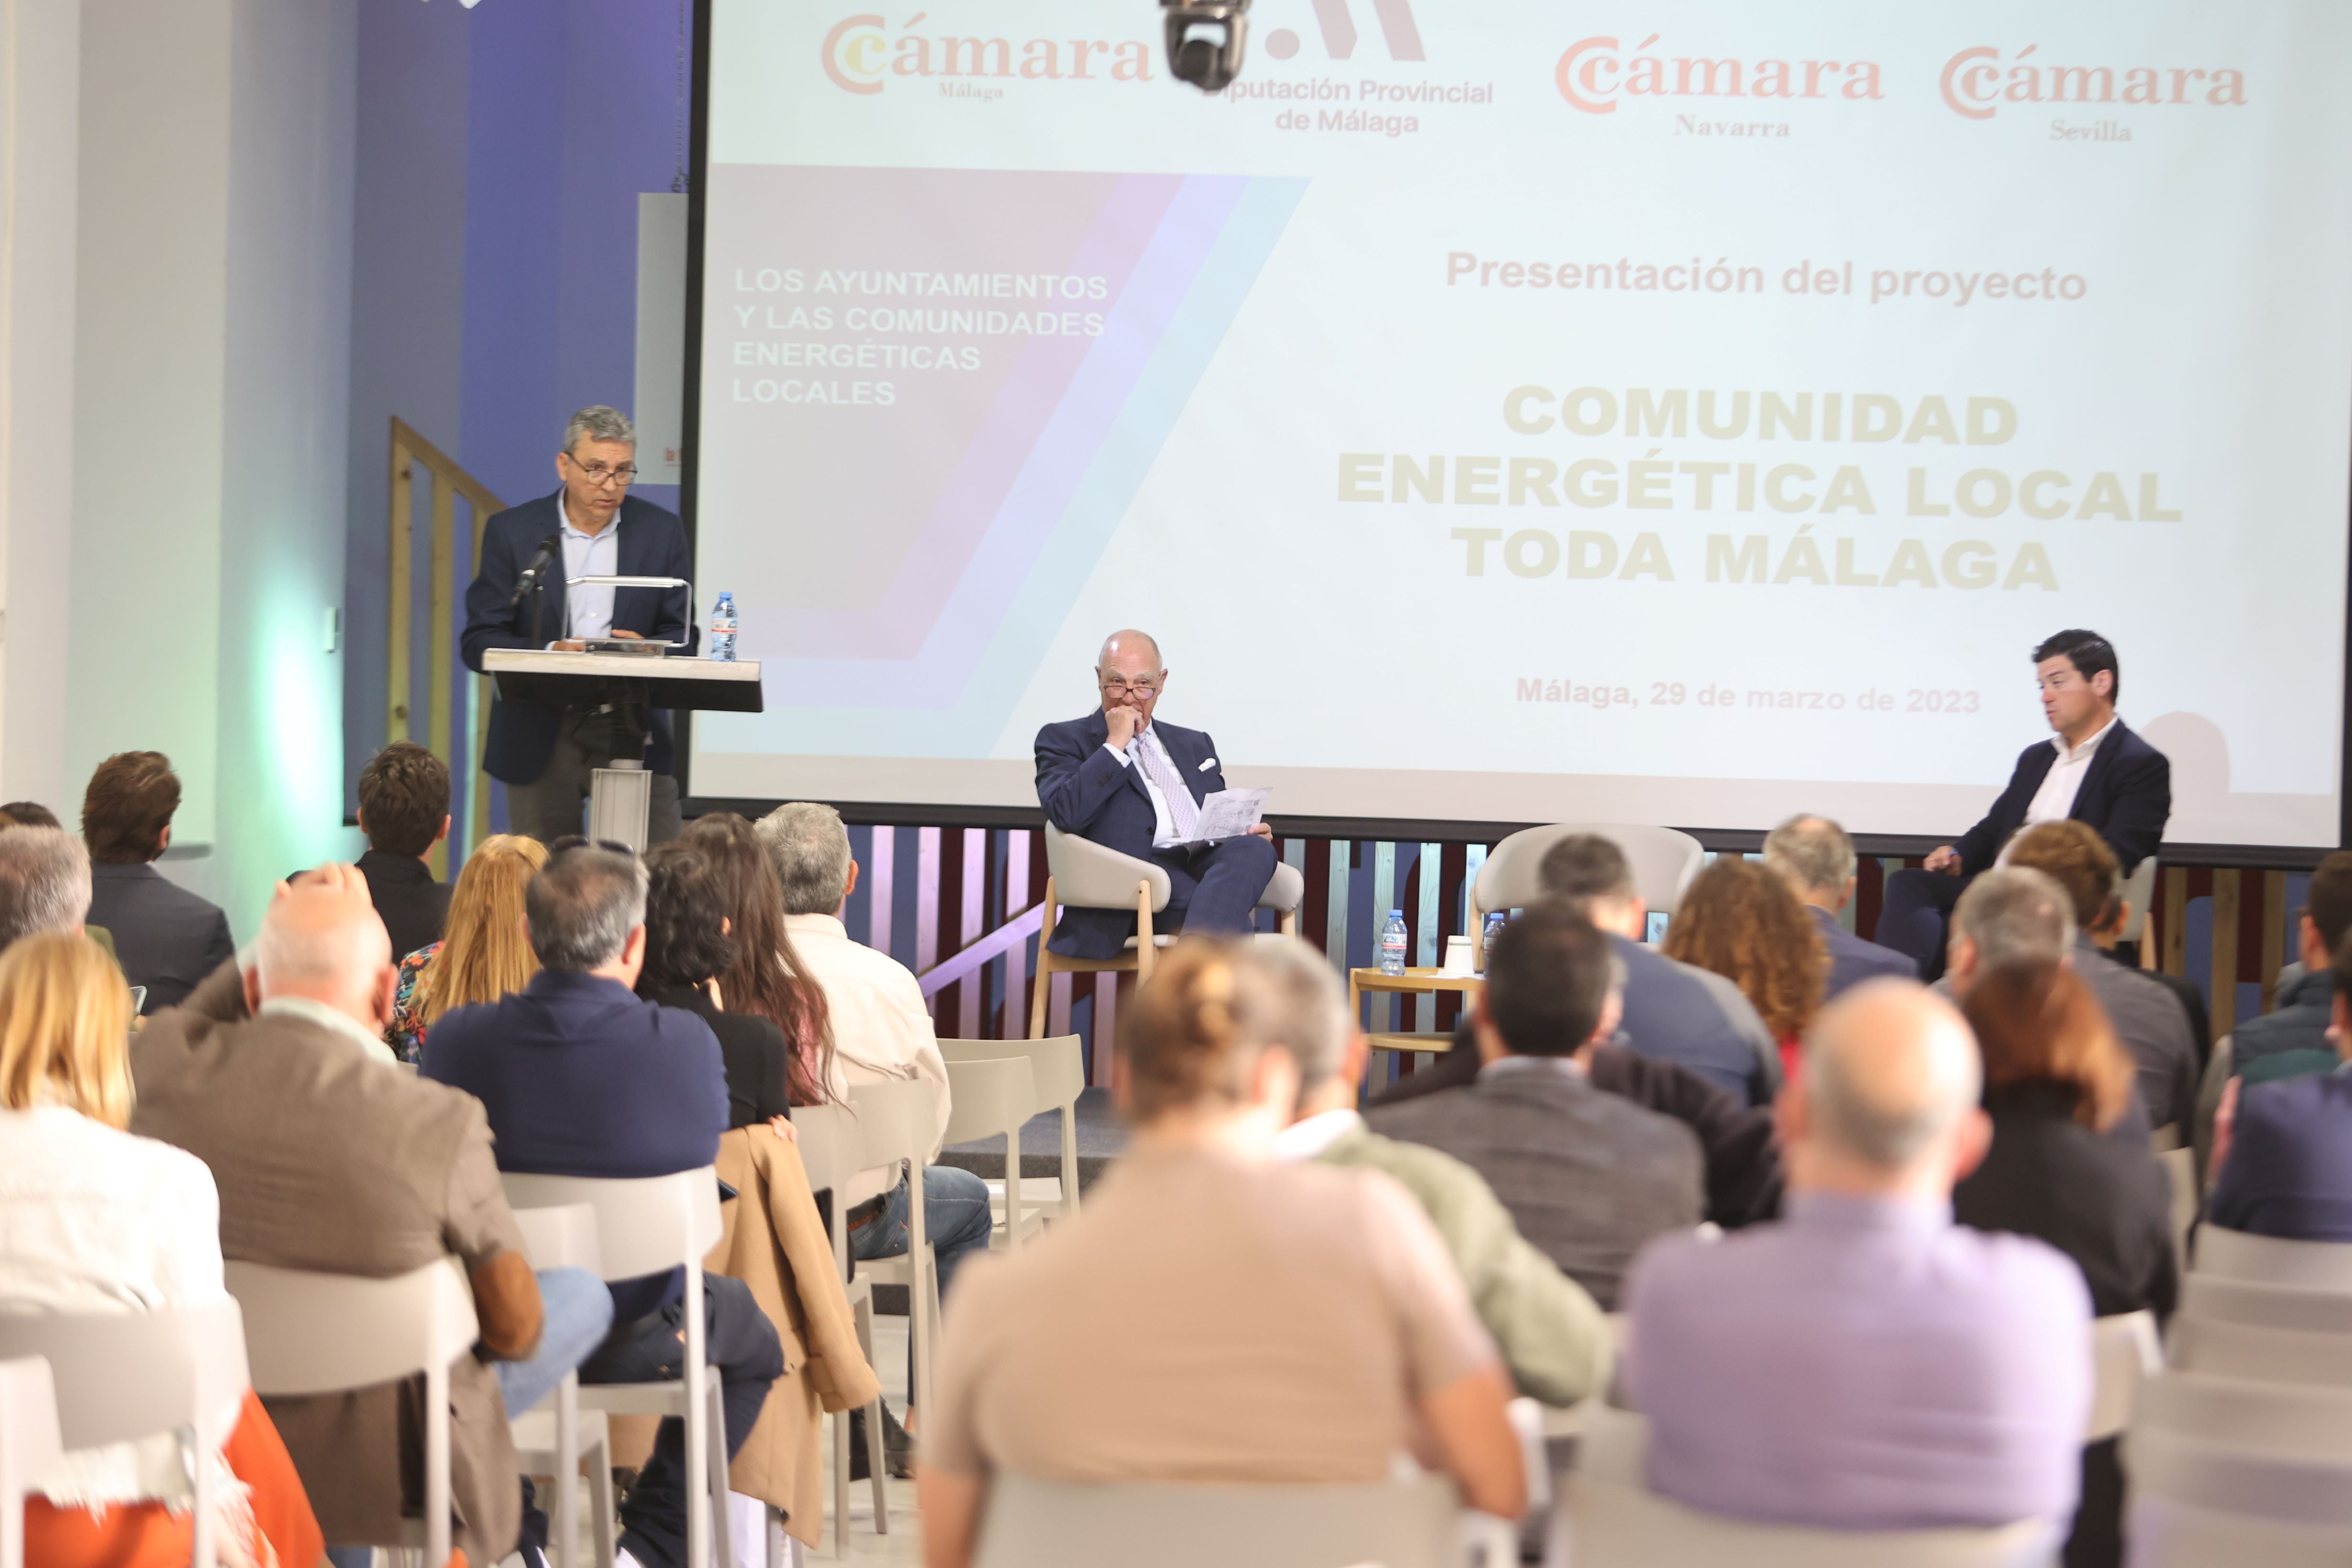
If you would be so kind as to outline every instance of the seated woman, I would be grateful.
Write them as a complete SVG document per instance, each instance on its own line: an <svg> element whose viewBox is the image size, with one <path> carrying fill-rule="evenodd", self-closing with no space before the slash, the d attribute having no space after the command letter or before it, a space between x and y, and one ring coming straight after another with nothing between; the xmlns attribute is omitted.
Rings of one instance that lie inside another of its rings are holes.
<svg viewBox="0 0 2352 1568"><path fill-rule="evenodd" d="M1273 1161L1273 1142L1297 1099L1297 1068L1272 1038L1284 1012L1261 974L1237 964L1234 943L1190 939L1173 948L1118 1016L1119 1098L1133 1140L1081 1213L1015 1252L972 1261L949 1318L919 1480L930 1568L962 1568L971 1561L990 1478L1000 1471L1048 1480L1378 1482L1406 1451L1455 1478L1467 1507L1514 1519L1526 1504L1521 1461L1504 1410L1511 1384L1437 1234L1404 1190L1370 1172Z"/></svg>
<svg viewBox="0 0 2352 1568"><path fill-rule="evenodd" d="M761 1016L776 1026L792 1047L788 1076L793 1105L833 1103L844 1099L826 999L821 986L803 975L783 923L782 893L772 865L748 819L732 813L709 813L692 821L677 841L701 852L725 889L725 908L734 951L732 962L719 977L732 1011Z"/></svg>
<svg viewBox="0 0 2352 1568"><path fill-rule="evenodd" d="M2070 1256L2083 1271L2097 1315L2150 1310L2162 1319L2172 1311L2179 1292L2168 1174L2147 1146L2105 1136L2130 1101L2136 1069L2086 981L2070 966L2034 963L1996 968L1974 981L1962 1008L1983 1053L1985 1106L1994 1128L1990 1149L1981 1164L1953 1189L1955 1218L1976 1228L2032 1235ZM2084 1448L2081 1504L2064 1557L2068 1568L2120 1563L2123 1485L2115 1439Z"/></svg>
<svg viewBox="0 0 2352 1568"><path fill-rule="evenodd" d="M1782 878L1762 865L1734 855L1718 858L1693 880L1679 900L1662 947L1666 956L1729 978L1752 1005L1779 1046L1784 1079L1794 1077L1801 1062L1803 1032L1822 1008L1831 959L1812 920Z"/></svg>
<svg viewBox="0 0 2352 1568"><path fill-rule="evenodd" d="M393 1018L385 1032L386 1041L404 1063L416 1064L429 1026L446 1013L469 1004L493 1001L527 986L539 966L525 927L524 889L547 859L547 848L537 840L521 835L497 835L485 838L467 858L451 893L445 939L404 957L400 963Z"/></svg>
<svg viewBox="0 0 2352 1568"><path fill-rule="evenodd" d="M217 1300L225 1293L215 1186L205 1163L182 1150L125 1131L133 1093L128 1062L129 989L112 959L78 933L24 938L0 955L0 1311L84 1312L157 1310ZM180 1439L167 1433L133 1442L70 1451L37 1482L26 1509L26 1562L55 1568L167 1568L191 1560L193 1489ZM221 1562L241 1568L312 1568L322 1553L321 1535L291 1461L257 1397L247 1389L223 1448L201 1458L215 1468Z"/></svg>
<svg viewBox="0 0 2352 1568"><path fill-rule="evenodd" d="M737 963L724 884L708 857L690 844L674 842L651 848L645 857L648 879L644 964L635 989L641 997L702 1016L719 1042L729 1089L729 1129L788 1119L791 1102L788 1080L792 1054L778 1026L757 1014L727 1011L719 977Z"/></svg>

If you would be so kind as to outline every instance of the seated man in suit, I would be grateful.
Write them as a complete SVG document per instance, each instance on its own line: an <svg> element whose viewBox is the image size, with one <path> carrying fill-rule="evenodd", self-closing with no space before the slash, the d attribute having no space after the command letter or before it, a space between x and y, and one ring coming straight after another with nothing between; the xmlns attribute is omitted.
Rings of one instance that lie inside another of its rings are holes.
<svg viewBox="0 0 2352 1568"><path fill-rule="evenodd" d="M1045 725L1034 741L1037 790L1045 813L1059 830L1165 868L1172 884L1169 904L1154 917L1155 935L1246 931L1276 865L1270 827L1260 822L1247 835L1208 845L1192 844L1201 799L1225 787L1213 742L1206 733L1155 721L1154 711L1169 679L1156 643L1147 633L1130 629L1115 633L1103 646L1096 669L1102 708L1080 719ZM1113 910L1065 908L1047 945L1068 957L1113 958L1136 932L1133 914Z"/></svg>
<svg viewBox="0 0 2352 1568"><path fill-rule="evenodd" d="M1983 818L1956 843L1933 850L1920 868L1890 875L1875 936L1883 944L1915 959L1929 979L1941 969L1947 920L1968 880L1991 867L2009 840L2022 827L2069 818L2087 823L2108 842L2126 878L2158 849L2171 805L2168 761L2118 718L2119 668L2115 648L2095 632L2075 629L2054 633L2032 652L2042 706L2053 737L2028 747L2018 759L2011 781Z"/></svg>
<svg viewBox="0 0 2352 1568"><path fill-rule="evenodd" d="M96 769L86 790L80 822L92 863L92 893L87 923L107 929L129 984L147 987L143 1011L150 1015L182 1002L207 977L236 954L227 917L219 907L162 876L152 864L172 844L172 819L181 800L181 784L166 755L152 752L127 752L110 756Z"/></svg>
<svg viewBox="0 0 2352 1568"><path fill-rule="evenodd" d="M1822 1013L1809 1036L1804 1070L1780 1102L1790 1163L1788 1218L1707 1244L1689 1236L1662 1237L1635 1260L1626 1289L1631 1327L1624 1390L1653 1423L1646 1479L1659 1495L1707 1512L1794 1525L1864 1530L1998 1525L2033 1518L2063 1528L2076 1504L2079 1452L2093 1391L2089 1298L2079 1268L2046 1242L1956 1226L1950 1192L1990 1147L1977 1044L1958 1014L1914 983L1879 979L1855 988Z"/></svg>
<svg viewBox="0 0 2352 1568"><path fill-rule="evenodd" d="M1917 979L1919 966L1911 957L1864 940L1846 929L1837 918L1853 898L1856 883L1857 858L1852 840L1839 823L1822 816L1808 815L1789 818L1768 835L1763 847L1764 863L1785 879L1807 909L1828 950L1832 963L1823 998L1824 1005L1863 980L1879 977Z"/></svg>
<svg viewBox="0 0 2352 1568"><path fill-rule="evenodd" d="M648 877L642 862L629 854L584 846L553 855L525 889L527 930L541 970L523 991L446 1013L427 1033L420 1074L474 1095L486 1110L499 1170L606 1178L655 1176L711 1165L730 1115L722 1052L709 1027L694 1014L638 998L632 989L644 964ZM719 1370L730 1458L748 1438L783 1363L780 1339L743 1280L705 1272L703 1296L708 1362ZM583 1382L594 1384L677 1380L680 1375L685 1276L678 1270L610 1283L613 1331L579 1369ZM686 1469L683 1423L665 1418L652 1455L621 1509L624 1554L644 1568L684 1568L688 1488L704 1484Z"/></svg>
<svg viewBox="0 0 2352 1568"><path fill-rule="evenodd" d="M2352 1242L2352 1064L2327 1072L2302 1074L2255 1083L2235 1079L2225 1094L2217 1126L2213 1161L2219 1171L2208 1198L2206 1215L2213 1224L2242 1232L2299 1240ZM2340 942L2328 971L2332 993L2329 1040L2339 1055L2352 1054L2352 938Z"/></svg>
<svg viewBox="0 0 2352 1568"><path fill-rule="evenodd" d="M358 825L370 846L357 863L390 938L396 961L443 939L452 886L435 879L425 858L448 833L451 784L447 767L426 748L409 742L395 742L377 752L362 770L358 782Z"/></svg>
<svg viewBox="0 0 2352 1568"><path fill-rule="evenodd" d="M635 425L617 410L597 405L572 415L555 461L560 490L491 516L483 526L478 574L467 591L462 651L467 668L481 673L487 649L580 648L588 638L649 639L677 644L690 656L696 641L687 588L585 586L567 591L567 580L592 575L688 577L691 563L683 524L677 515L626 493L636 476ZM652 773L647 843L675 838L682 827L668 713L611 704L563 707L505 700L494 695L482 767L506 784L511 830L547 842L581 832L593 769L641 758Z"/></svg>
<svg viewBox="0 0 2352 1568"><path fill-rule="evenodd" d="M1529 909L1507 925L1488 952L1486 986L1474 1021L1482 1068L1473 1085L1374 1110L1368 1123L1380 1135L1441 1150L1479 1172L1511 1215L1522 1234L1607 1310L1615 1307L1622 1274L1640 1245L1660 1233L1696 1226L1701 1216L1703 1161L1697 1139L1685 1125L1594 1088L1586 1067L1591 1050L1614 1035L1621 1008L1622 968L1606 936L1576 912L1549 903Z"/></svg>

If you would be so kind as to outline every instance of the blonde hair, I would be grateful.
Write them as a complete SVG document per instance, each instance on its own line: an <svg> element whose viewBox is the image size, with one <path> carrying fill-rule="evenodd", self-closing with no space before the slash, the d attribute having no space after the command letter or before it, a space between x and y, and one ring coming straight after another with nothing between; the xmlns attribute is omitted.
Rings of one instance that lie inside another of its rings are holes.
<svg viewBox="0 0 2352 1568"><path fill-rule="evenodd" d="M1158 960L1150 979L1118 1013L1117 1050L1126 1065L1130 1110L1137 1124L1146 1124L1165 1114L1195 1108L1233 1109L1245 1100L1252 1072L1285 1016L1281 1001L1264 969L1245 962L1246 947L1225 939L1185 938Z"/></svg>
<svg viewBox="0 0 2352 1568"><path fill-rule="evenodd" d="M50 932L19 940L0 954L0 1104L12 1110L58 1103L118 1130L128 1127L133 1097L127 1054L131 1001L126 981L112 957L80 932Z"/></svg>
<svg viewBox="0 0 2352 1568"><path fill-rule="evenodd" d="M488 837L468 857L453 889L445 941L419 975L416 987L416 1016L426 1027L448 1012L467 1005L495 1001L526 986L541 967L525 929L524 889L548 859L547 848L535 838L512 834Z"/></svg>

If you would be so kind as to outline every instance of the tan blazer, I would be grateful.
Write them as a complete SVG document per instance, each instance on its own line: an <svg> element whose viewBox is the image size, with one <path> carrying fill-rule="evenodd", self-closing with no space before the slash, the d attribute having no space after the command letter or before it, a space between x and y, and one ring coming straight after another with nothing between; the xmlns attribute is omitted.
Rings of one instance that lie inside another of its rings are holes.
<svg viewBox="0 0 2352 1568"><path fill-rule="evenodd" d="M502 1253L522 1254L523 1242L499 1186L484 1107L474 1097L395 1068L340 1031L284 1014L247 1017L234 961L207 979L184 1005L152 1016L131 1044L137 1100L131 1130L192 1152L210 1166L219 1194L221 1248L226 1259L380 1278L401 1274L454 1253L472 1275ZM267 1400L329 1544L396 1542L401 1518L422 1513L420 1379L346 1394ZM451 1379L454 1542L472 1564L493 1564L512 1551L520 1519L516 1458L493 1368L468 1355L455 1364ZM499 1304L481 1301L487 1320Z"/></svg>
<svg viewBox="0 0 2352 1568"><path fill-rule="evenodd" d="M822 1541L824 1498L820 1436L822 1415L866 1405L878 1396L879 1384L858 1346L852 1315L797 1148L763 1125L733 1130L719 1139L718 1177L739 1191L739 1200L723 1205L725 1227L721 1242L706 1258L706 1268L743 1280L780 1333L785 1363L752 1432L731 1463L730 1487L784 1510L787 1531L814 1549Z"/></svg>

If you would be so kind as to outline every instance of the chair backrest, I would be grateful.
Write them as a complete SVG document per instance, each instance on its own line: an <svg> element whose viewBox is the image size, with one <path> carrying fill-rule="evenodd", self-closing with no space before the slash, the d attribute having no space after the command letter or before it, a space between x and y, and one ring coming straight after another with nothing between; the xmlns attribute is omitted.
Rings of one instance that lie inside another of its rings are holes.
<svg viewBox="0 0 2352 1568"><path fill-rule="evenodd" d="M1033 1114L1073 1105L1087 1084L1081 1037L1071 1035L1024 1040L939 1040L938 1045L946 1062L999 1059L1024 1055L1029 1059L1034 1094Z"/></svg>
<svg viewBox="0 0 2352 1568"><path fill-rule="evenodd" d="M2162 1371L2163 1356L2153 1312L2142 1311L2101 1317L2094 1324L2094 1356L2096 1377L2095 1398L2084 1442L2098 1442L2116 1436L2129 1425L2138 1390L2146 1379Z"/></svg>
<svg viewBox="0 0 2352 1568"><path fill-rule="evenodd" d="M2278 1285L2192 1274L2184 1280L2179 1311L2183 1317L2352 1337L2352 1290L2331 1290L2294 1285Z"/></svg>
<svg viewBox="0 0 2352 1568"><path fill-rule="evenodd" d="M1127 856L1076 836L1064 834L1049 822L1044 829L1046 861L1058 903L1068 907L1117 909L1133 911L1138 902L1139 883L1151 884L1151 908L1155 912L1165 909L1173 889L1166 869L1153 862Z"/></svg>
<svg viewBox="0 0 2352 1568"><path fill-rule="evenodd" d="M509 1205L517 1210L585 1204L594 1209L602 1278L610 1280L635 1279L687 1265L698 1266L722 1236L716 1170L709 1166L660 1176L637 1178L594 1178L515 1173L501 1173Z"/></svg>
<svg viewBox="0 0 2352 1568"><path fill-rule="evenodd" d="M5 1488L26 1486L52 1464L63 1450L54 1379L47 1360L37 1355L0 1361L0 1507L14 1506L17 1498Z"/></svg>
<svg viewBox="0 0 2352 1568"><path fill-rule="evenodd" d="M2143 858L2128 878L2125 879L2121 892L2128 906L2125 928L2120 940L2137 942L2143 935L2150 905L2153 900L2158 868L2157 857L2151 854Z"/></svg>
<svg viewBox="0 0 2352 1568"><path fill-rule="evenodd" d="M850 1103L863 1138L862 1170L909 1161L919 1170L939 1140L938 1108L930 1086L908 1079L852 1086Z"/></svg>
<svg viewBox="0 0 2352 1568"><path fill-rule="evenodd" d="M64 1313L0 1311L0 1362L38 1356L49 1365L60 1441L66 1448L81 1448L184 1429L198 1432L209 1447L220 1442L248 1384L246 1325L236 1300L226 1298L174 1309Z"/></svg>
<svg viewBox="0 0 2352 1568"><path fill-rule="evenodd" d="M998 1059L947 1061L951 1111L943 1136L945 1143L953 1144L1007 1135L1018 1145L1019 1130L1034 1112L1034 1093L1028 1059L1019 1057ZM1017 1162L1018 1148L1008 1150L1008 1158Z"/></svg>
<svg viewBox="0 0 2352 1568"><path fill-rule="evenodd" d="M2294 1384L2352 1387L2352 1337L2193 1317L2183 1314L2172 1319L2166 1349L2168 1364L2176 1369L2229 1378Z"/></svg>
<svg viewBox="0 0 2352 1568"><path fill-rule="evenodd" d="M446 1258L403 1275L378 1279L231 1261L226 1265L226 1287L241 1306L254 1390L265 1395L303 1395L365 1387L450 1363L469 1352L479 1336L472 1293L455 1258Z"/></svg>
<svg viewBox="0 0 2352 1568"><path fill-rule="evenodd" d="M977 1568L1337 1568L1376 1563L1387 1568L1452 1568L1459 1509L1451 1482L1426 1476L1412 1482L1349 1484L1056 1483L999 1472L991 1481L979 1542Z"/></svg>
<svg viewBox="0 0 2352 1568"><path fill-rule="evenodd" d="M838 1188L860 1172L863 1151L863 1135L853 1111L838 1104L794 1108L792 1117L797 1146L813 1191Z"/></svg>
<svg viewBox="0 0 2352 1568"><path fill-rule="evenodd" d="M1504 837L1486 857L1475 883L1476 905L1482 914L1524 907L1538 898L1538 868L1545 854L1563 837L1589 834L1609 838L1621 847L1631 865L1636 889L1651 911L1671 914L1682 892L1704 864L1703 846L1690 835L1668 828L1613 824L1556 824L1525 829Z"/></svg>
<svg viewBox="0 0 2352 1568"><path fill-rule="evenodd" d="M2352 1465L2352 1391L2241 1380L2201 1373L2168 1371L2148 1379L2141 1387L2134 1426L2138 1430L2162 1429L2249 1449Z"/></svg>
<svg viewBox="0 0 2352 1568"><path fill-rule="evenodd" d="M2198 1231L2194 1265L2197 1273L2263 1283L2302 1286L2352 1291L2352 1243L2293 1240L2250 1234L2208 1224Z"/></svg>
<svg viewBox="0 0 2352 1568"><path fill-rule="evenodd" d="M595 1208L585 1202L547 1207L513 1209L513 1214L523 1237L526 1253L534 1269L569 1268L601 1274L602 1259Z"/></svg>
<svg viewBox="0 0 2352 1568"><path fill-rule="evenodd" d="M2262 1519L2352 1530L2352 1462L2271 1452L2172 1428L2136 1424L2125 1440L2122 1458L2136 1505L2156 1500Z"/></svg>
<svg viewBox="0 0 2352 1568"><path fill-rule="evenodd" d="M1703 1513L1654 1495L1643 1479L1648 1435L1646 1418L1604 1406L1591 1412L1577 1469L1567 1484L1568 1505L1555 1516L1555 1534L1572 1541L1575 1568L1653 1568L1654 1564L1738 1563L1742 1568L2020 1568L2046 1563L2059 1533L2049 1521L2026 1521L1994 1528L1875 1531L1832 1530L1752 1522Z"/></svg>

